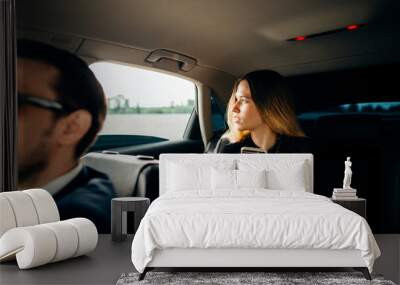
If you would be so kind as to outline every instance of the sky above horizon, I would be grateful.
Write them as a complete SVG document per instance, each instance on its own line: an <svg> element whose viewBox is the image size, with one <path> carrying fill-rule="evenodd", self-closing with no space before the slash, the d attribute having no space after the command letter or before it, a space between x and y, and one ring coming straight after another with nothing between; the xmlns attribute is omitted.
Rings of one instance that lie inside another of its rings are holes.
<svg viewBox="0 0 400 285"><path fill-rule="evenodd" d="M94 73L96 77L100 82L107 97L113 97L122 94L124 97L129 99L129 104L132 108L138 104L142 107L152 107L171 106L172 101L176 105L186 105L188 100L195 100L195 86L193 82L177 77L168 74L116 63L104 62L97 62L90 65L90 68Z"/></svg>

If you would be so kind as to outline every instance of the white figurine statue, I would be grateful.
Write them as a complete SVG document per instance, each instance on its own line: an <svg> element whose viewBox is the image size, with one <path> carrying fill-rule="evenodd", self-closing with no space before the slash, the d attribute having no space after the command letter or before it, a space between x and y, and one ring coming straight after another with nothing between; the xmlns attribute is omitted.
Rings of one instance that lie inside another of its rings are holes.
<svg viewBox="0 0 400 285"><path fill-rule="evenodd" d="M344 162L345 164L344 178L343 183L343 189L352 189L350 185L351 185L352 174L351 165L352 167L352 162L350 161L350 157L347 157L347 160Z"/></svg>

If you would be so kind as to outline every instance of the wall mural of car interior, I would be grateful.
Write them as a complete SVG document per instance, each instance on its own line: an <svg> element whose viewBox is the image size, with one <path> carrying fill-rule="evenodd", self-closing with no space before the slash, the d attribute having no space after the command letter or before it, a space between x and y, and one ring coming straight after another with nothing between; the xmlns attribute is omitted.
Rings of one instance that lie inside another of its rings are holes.
<svg viewBox="0 0 400 285"><path fill-rule="evenodd" d="M0 6L8 21L3 21L5 58L2 94L2 129L3 173L0 180L7 188L0 191L0 272L7 284L78 283L135 284L183 284L201 280L208 284L232 284L240 279L245 284L292 281L333 284L373 281L391 284L400 281L400 96L398 91L400 3L394 0L309 1L181 0L88 1L10 0Z"/></svg>

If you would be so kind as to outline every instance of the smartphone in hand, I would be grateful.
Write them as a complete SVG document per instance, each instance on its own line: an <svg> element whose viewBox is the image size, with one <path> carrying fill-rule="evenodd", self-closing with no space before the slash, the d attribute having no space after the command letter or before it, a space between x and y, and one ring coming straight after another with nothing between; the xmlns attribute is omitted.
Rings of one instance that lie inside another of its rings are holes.
<svg viewBox="0 0 400 285"><path fill-rule="evenodd" d="M247 153L266 153L268 152L264 150L259 148L251 147L243 147L242 146L241 151L242 154Z"/></svg>

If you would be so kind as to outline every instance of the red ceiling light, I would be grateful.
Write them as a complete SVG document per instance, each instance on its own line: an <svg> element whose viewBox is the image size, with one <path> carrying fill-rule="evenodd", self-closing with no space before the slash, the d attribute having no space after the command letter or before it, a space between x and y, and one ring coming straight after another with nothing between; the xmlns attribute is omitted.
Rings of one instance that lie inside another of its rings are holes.
<svg viewBox="0 0 400 285"><path fill-rule="evenodd" d="M294 39L297 41L301 41L305 40L305 36L298 36Z"/></svg>
<svg viewBox="0 0 400 285"><path fill-rule="evenodd" d="M359 28L359 25L349 25L345 28L348 30L355 30Z"/></svg>
<svg viewBox="0 0 400 285"><path fill-rule="evenodd" d="M287 39L287 41L304 41L304 40L318 37L327 35L341 32L358 30L361 28L362 28L368 24L366 23L361 23L359 24L353 24L345 26L344 26L341 28L336 29L314 34L310 34L301 36L297 36L293 38Z"/></svg>

